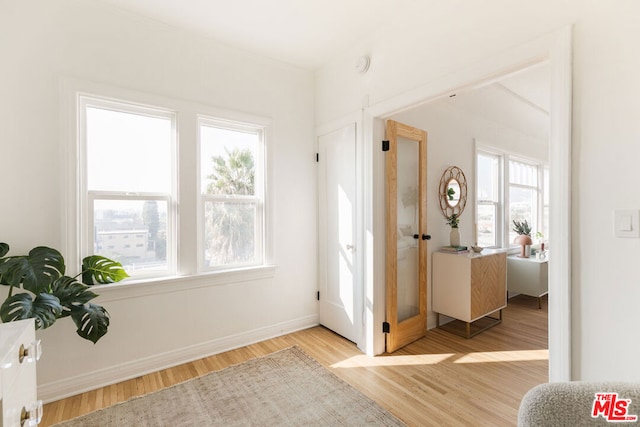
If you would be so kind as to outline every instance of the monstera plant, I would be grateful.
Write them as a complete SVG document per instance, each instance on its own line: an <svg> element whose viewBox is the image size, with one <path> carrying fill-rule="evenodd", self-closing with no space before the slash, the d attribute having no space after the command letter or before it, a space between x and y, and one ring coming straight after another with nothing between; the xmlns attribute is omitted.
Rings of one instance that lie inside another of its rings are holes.
<svg viewBox="0 0 640 427"><path fill-rule="evenodd" d="M0 319L4 322L33 318L37 329L45 329L52 325L60 318L70 316L77 327L77 332L79 336L95 343L108 332L109 320L108 312L101 306L89 302L98 296L90 289L94 285L118 282L128 276L120 263L98 255L89 256L83 259L81 273L74 277L65 276L65 261L60 252L54 249L42 246L32 249L27 256L7 256L9 245L5 243L0 243L0 285L9 286L8 295L0 307Z"/></svg>

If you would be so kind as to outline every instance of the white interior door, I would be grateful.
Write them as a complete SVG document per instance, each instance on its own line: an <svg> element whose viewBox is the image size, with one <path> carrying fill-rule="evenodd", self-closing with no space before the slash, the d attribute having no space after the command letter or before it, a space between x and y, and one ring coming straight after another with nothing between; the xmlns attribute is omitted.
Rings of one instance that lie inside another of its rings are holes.
<svg viewBox="0 0 640 427"><path fill-rule="evenodd" d="M361 309L362 305L361 290L358 285L358 261L356 240L357 236L356 221L357 216L356 171L356 124L354 123L329 133L318 137L319 158L319 263L319 307L320 323L357 344L362 335Z"/></svg>

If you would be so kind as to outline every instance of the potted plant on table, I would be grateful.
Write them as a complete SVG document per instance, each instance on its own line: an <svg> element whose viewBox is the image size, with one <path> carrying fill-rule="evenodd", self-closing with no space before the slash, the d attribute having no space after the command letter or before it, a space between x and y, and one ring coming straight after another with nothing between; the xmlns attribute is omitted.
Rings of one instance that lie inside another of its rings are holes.
<svg viewBox="0 0 640 427"><path fill-rule="evenodd" d="M531 227L526 220L522 221L513 220L514 227L513 229L518 235L513 242L521 246L521 251L519 257L528 258L530 255L532 241L531 236Z"/></svg>
<svg viewBox="0 0 640 427"><path fill-rule="evenodd" d="M106 334L109 324L109 315L103 307L89 302L98 296L90 289L93 285L113 283L129 277L120 263L98 255L89 256L83 259L81 273L73 277L65 276L65 261L60 252L55 249L42 246L32 249L27 255L15 256L6 256L9 251L9 244L0 243L0 285L9 286L8 295L0 307L0 319L5 322L34 318L36 329L44 329L54 324L57 319L70 316L76 325L78 335L95 343ZM82 281L77 281L80 276Z"/></svg>
<svg viewBox="0 0 640 427"><path fill-rule="evenodd" d="M458 227L459 223L459 217L457 214L453 214L447 218L447 224L451 226L450 239L450 245L455 247L460 245L460 235Z"/></svg>

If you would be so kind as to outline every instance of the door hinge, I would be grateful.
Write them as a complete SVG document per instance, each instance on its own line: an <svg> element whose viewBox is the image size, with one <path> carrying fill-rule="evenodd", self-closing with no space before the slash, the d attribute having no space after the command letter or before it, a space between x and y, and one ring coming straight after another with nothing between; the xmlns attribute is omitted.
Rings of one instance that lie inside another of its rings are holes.
<svg viewBox="0 0 640 427"><path fill-rule="evenodd" d="M388 140L383 140L382 143L382 151L385 152L390 150L390 144Z"/></svg>
<svg viewBox="0 0 640 427"><path fill-rule="evenodd" d="M316 153L316 162L319 162L319 153Z"/></svg>
<svg viewBox="0 0 640 427"><path fill-rule="evenodd" d="M382 327L382 332L385 333L390 333L390 324L387 322L383 322Z"/></svg>
<svg viewBox="0 0 640 427"><path fill-rule="evenodd" d="M317 300L320 301L320 291L317 291Z"/></svg>

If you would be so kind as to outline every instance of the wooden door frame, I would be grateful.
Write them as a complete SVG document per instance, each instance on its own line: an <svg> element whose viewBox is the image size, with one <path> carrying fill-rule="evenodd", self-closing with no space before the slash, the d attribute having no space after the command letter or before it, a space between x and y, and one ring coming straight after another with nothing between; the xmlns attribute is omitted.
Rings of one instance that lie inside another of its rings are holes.
<svg viewBox="0 0 640 427"><path fill-rule="evenodd" d="M386 154L386 239L387 243L386 254L386 321L389 325L389 332L386 336L386 351L390 353L407 344L424 336L426 332L427 310L427 242L420 237L427 234L427 132L392 120L386 120L386 137L389 142L389 150ZM397 236L398 232L397 221L397 148L398 144L397 138L405 138L418 143L418 201L418 258L419 262L418 269L418 292L419 314L398 323L397 245Z"/></svg>

